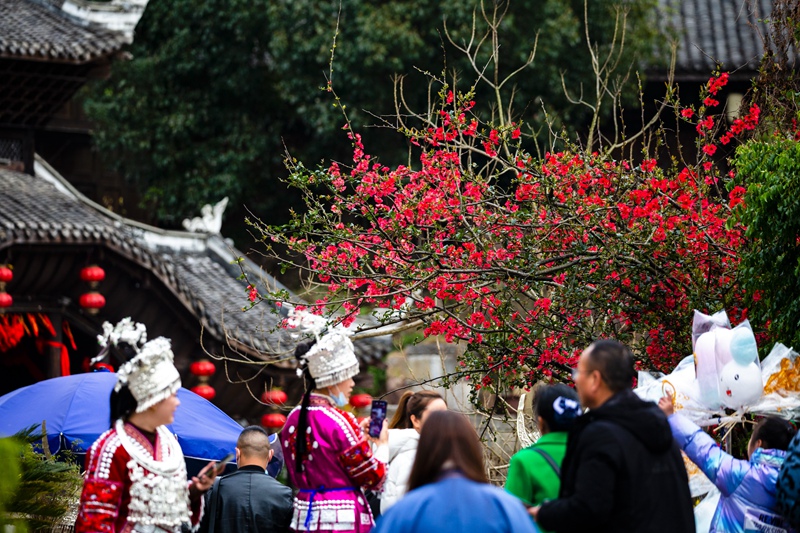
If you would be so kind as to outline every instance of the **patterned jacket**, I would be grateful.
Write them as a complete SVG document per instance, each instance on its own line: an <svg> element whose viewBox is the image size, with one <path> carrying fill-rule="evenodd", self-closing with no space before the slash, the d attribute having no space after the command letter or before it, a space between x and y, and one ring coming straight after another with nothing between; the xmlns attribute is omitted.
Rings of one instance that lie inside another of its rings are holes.
<svg viewBox="0 0 800 533"><path fill-rule="evenodd" d="M75 533L127 533L133 531L136 526L152 528L154 526L168 532L179 531L182 523L198 525L201 514L201 499L190 507L186 470L183 454L176 440L164 426L158 428L154 445L135 426L118 421L115 427L103 433L87 452L85 466L85 479L75 529Z"/></svg>
<svg viewBox="0 0 800 533"><path fill-rule="evenodd" d="M294 501L294 512L291 528L296 531L317 531L321 533L329 531L367 533L374 524L371 512L362 489L380 489L387 473L385 463L375 457L354 416L335 407L327 396L312 394L308 414L308 426L305 435L297 435L300 407L295 408L289 415L280 437L290 482L298 491ZM297 438L305 438L307 452L301 473L296 472Z"/></svg>

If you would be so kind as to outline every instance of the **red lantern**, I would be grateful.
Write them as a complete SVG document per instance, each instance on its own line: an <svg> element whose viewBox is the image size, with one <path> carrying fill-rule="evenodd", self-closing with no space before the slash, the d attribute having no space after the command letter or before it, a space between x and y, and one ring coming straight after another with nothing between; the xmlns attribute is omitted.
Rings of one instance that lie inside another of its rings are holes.
<svg viewBox="0 0 800 533"><path fill-rule="evenodd" d="M261 421L262 426L269 428L279 428L283 427L286 422L286 416L280 413L269 413L262 416Z"/></svg>
<svg viewBox="0 0 800 533"><path fill-rule="evenodd" d="M0 268L0 283L5 283L10 282L13 278L13 272L7 265L2 265Z"/></svg>
<svg viewBox="0 0 800 533"><path fill-rule="evenodd" d="M261 396L261 401L266 404L275 405L281 405L285 404L288 398L287 394L281 390L277 389L270 390L266 390Z"/></svg>
<svg viewBox="0 0 800 533"><path fill-rule="evenodd" d="M368 394L356 394L351 396L350 401L349 400L350 405L356 408L361 408L366 407L370 405L372 401L372 397Z"/></svg>
<svg viewBox="0 0 800 533"><path fill-rule="evenodd" d="M190 389L191 391L207 400L212 400L216 395L216 391L212 386L205 384L201 384Z"/></svg>
<svg viewBox="0 0 800 533"><path fill-rule="evenodd" d="M102 294L95 292L89 292L80 296L79 305L87 310L91 314L95 314L106 304L105 298Z"/></svg>
<svg viewBox="0 0 800 533"><path fill-rule="evenodd" d="M101 281L105 278L105 271L101 267L94 265L83 268L80 272L80 277L82 280L91 284L96 284Z"/></svg>
<svg viewBox="0 0 800 533"><path fill-rule="evenodd" d="M190 371L193 375L198 376L210 376L214 374L216 370L216 368L213 362L206 360L202 360L194 362L190 365Z"/></svg>
<svg viewBox="0 0 800 533"><path fill-rule="evenodd" d="M0 308L5 308L10 307L13 303L13 298L8 293L4 292L0 292Z"/></svg>

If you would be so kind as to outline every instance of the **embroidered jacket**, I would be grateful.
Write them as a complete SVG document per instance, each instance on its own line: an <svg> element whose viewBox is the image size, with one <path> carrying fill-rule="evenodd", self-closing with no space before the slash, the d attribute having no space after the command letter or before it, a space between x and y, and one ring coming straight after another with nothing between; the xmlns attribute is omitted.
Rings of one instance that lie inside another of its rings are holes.
<svg viewBox="0 0 800 533"><path fill-rule="evenodd" d="M384 482L386 471L385 463L375 457L354 416L335 407L327 396L312 394L308 414L308 426L305 435L299 436L297 430L300 407L296 407L289 415L280 436L290 482L299 490L294 500L294 511L292 527L295 531L317 531L321 533L329 531L367 533L374 524L371 512L362 489L379 489ZM295 472L297 438L306 438L307 450L302 473Z"/></svg>
<svg viewBox="0 0 800 533"><path fill-rule="evenodd" d="M202 498L190 506L185 464L183 454L176 440L163 425L158 428L154 445L138 430L132 425L118 421L115 427L103 433L87 452L85 466L85 479L75 529L75 533L127 533L133 531L137 524L144 526L156 526L168 532L179 531L181 523L190 522L195 527L200 521Z"/></svg>

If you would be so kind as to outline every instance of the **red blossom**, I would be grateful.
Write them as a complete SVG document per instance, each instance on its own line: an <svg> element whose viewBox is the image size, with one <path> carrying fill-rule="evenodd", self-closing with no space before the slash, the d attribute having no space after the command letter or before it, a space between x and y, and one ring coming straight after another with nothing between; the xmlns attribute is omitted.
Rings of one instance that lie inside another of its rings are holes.
<svg viewBox="0 0 800 533"><path fill-rule="evenodd" d="M711 78L708 83L708 89L710 94L715 95L719 92L718 91L728 83L729 76L727 72L720 74L720 76Z"/></svg>
<svg viewBox="0 0 800 533"><path fill-rule="evenodd" d="M250 302L255 302L258 297L258 292L257 288L252 285L248 285L247 287L248 295Z"/></svg>

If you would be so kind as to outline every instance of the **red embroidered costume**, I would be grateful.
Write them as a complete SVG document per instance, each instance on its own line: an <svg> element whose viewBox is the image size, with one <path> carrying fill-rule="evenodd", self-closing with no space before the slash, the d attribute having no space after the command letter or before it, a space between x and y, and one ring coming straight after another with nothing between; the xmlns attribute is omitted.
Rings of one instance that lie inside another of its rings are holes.
<svg viewBox="0 0 800 533"><path fill-rule="evenodd" d="M92 446L86 456L85 482L75 529L76 533L112 532L123 533L135 531L179 531L181 522L190 522L194 526L198 525L202 498L198 499L191 511L184 458L178 443L165 427L158 428L154 445L138 430L132 425L118 421L113 428L104 433Z"/></svg>
<svg viewBox="0 0 800 533"><path fill-rule="evenodd" d="M175 394L180 387L180 376L173 363L174 359L169 340L160 337L146 343L146 328L126 317L115 326L104 322L104 334L97 339L104 348L100 358L106 354L111 344L132 350L136 355L118 368L115 388L110 397L112 428L99 437L87 453L85 479L75 529L76 533L178 533L183 523L200 524L202 499L198 498L194 509L190 509L189 487L183 453L177 441L165 426L174 420L174 413L179 403ZM207 490L210 483L206 477L195 482L199 491ZM149 438L134 425L153 431Z"/></svg>

